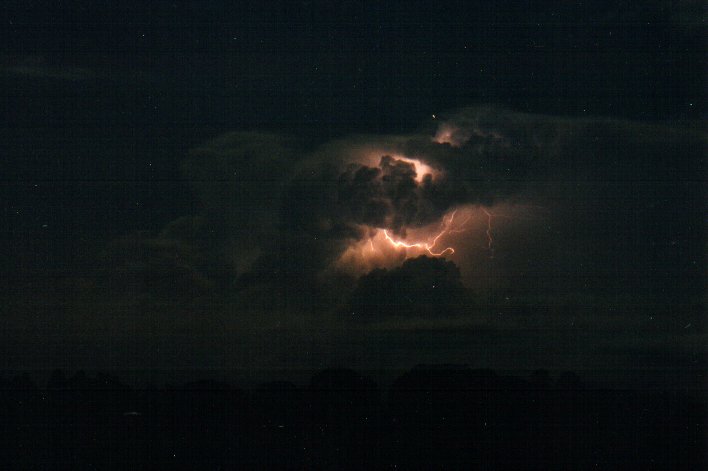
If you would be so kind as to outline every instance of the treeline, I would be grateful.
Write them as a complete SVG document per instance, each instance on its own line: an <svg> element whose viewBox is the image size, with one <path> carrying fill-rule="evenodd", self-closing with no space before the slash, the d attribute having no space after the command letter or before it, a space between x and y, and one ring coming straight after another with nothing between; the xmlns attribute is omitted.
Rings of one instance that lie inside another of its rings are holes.
<svg viewBox="0 0 708 471"><path fill-rule="evenodd" d="M499 375L490 370L477 370L462 366L418 366L398 378L386 392L371 380L349 369L331 369L315 374L306 388L287 382L271 382L249 390L236 389L223 382L202 381L154 389L132 389L111 375L78 373L68 378L62 371L54 372L45 388L38 387L26 375L0 379L0 460L3 469L53 469L60 470L103 469L459 469L557 470L578 469L706 469L706 404L681 392L602 390L585 387L573 372L554 378L542 370L526 378Z"/></svg>

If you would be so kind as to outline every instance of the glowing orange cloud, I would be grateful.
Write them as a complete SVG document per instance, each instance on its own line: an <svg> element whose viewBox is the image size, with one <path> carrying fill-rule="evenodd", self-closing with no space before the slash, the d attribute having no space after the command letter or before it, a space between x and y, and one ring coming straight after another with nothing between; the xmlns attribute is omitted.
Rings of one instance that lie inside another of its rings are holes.
<svg viewBox="0 0 708 471"><path fill-rule="evenodd" d="M443 123L439 128L436 134L433 139L435 143L444 144L449 144L455 147L459 147L460 143L455 137L456 129L449 125Z"/></svg>
<svg viewBox="0 0 708 471"><path fill-rule="evenodd" d="M476 127L469 129L463 129L448 123L441 124L432 140L439 144L448 144L453 147L460 147L467 143L473 136L481 138L494 140L504 145L504 137L501 133L491 129L485 129Z"/></svg>
<svg viewBox="0 0 708 471"><path fill-rule="evenodd" d="M382 149L381 150L371 151L364 155L362 159L364 164L373 167L378 167L382 156L387 155L396 160L402 161L413 165L416 173L415 181L420 184L426 175L431 175L431 177L434 181L443 171L436 169L419 159L415 158L406 157L396 152L393 152Z"/></svg>
<svg viewBox="0 0 708 471"><path fill-rule="evenodd" d="M431 177L436 175L437 173L433 168L423 162L419 160L400 156L391 156L398 160L413 164L416 172L415 180L419 183L423 181L424 176L427 174L431 175Z"/></svg>

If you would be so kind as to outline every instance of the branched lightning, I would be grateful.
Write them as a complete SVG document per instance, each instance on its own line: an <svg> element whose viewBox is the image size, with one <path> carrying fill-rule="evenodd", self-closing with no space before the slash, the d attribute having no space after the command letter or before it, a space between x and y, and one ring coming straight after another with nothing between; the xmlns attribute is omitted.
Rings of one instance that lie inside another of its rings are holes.
<svg viewBox="0 0 708 471"><path fill-rule="evenodd" d="M394 240L388 233L384 228L384 233L385 237L394 247L399 248L418 248L426 250L429 253L434 256L441 256L447 253L451 254L455 253L454 248L450 247L445 248L442 252L433 252L434 244L422 243L406 244L405 242L398 240ZM442 235L442 233L438 235Z"/></svg>
<svg viewBox="0 0 708 471"><path fill-rule="evenodd" d="M469 217L456 229L451 229L452 224L457 211L453 211L448 218L443 218L443 229L433 238L432 243L424 242L419 242L411 244L407 244L401 240L397 240L393 239L385 228L383 231L385 237L395 248L418 248L426 251L433 256L442 256L446 254L451 254L455 253L454 247L447 247L441 251L437 252L434 250L440 238L449 233L462 231L461 226L465 224L469 218Z"/></svg>
<svg viewBox="0 0 708 471"><path fill-rule="evenodd" d="M439 224L439 230L427 237L413 230L413 235L418 234L419 239L408 242L403 238L397 238L390 229L378 228L378 234L368 238L368 242L364 240L364 250L372 255L377 254L385 256L385 252L380 252L381 244L398 249L413 249L423 251L429 255L435 257L449 256L456 253L456 248L452 246L443 247L442 242L449 242L454 235L470 231L469 221L475 219L475 214L483 213L486 217L486 226L484 230L486 237L486 248L490 258L495 258L494 219L508 217L503 214L496 214L481 206L477 206L476 212L465 209L461 217L457 209L444 216ZM425 228L420 228L423 234L429 231Z"/></svg>

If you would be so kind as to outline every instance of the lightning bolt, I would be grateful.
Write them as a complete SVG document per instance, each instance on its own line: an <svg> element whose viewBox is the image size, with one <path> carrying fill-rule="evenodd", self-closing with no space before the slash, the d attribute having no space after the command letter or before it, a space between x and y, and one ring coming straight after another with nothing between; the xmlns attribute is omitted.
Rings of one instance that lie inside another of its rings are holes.
<svg viewBox="0 0 708 471"><path fill-rule="evenodd" d="M396 240L389 235L387 229L382 230L385 237L395 248L417 248L425 250L431 255L436 257L455 253L454 247L447 247L441 251L435 253L434 249L440 238L449 233L456 232L460 232L464 229L451 229L452 224L457 211L453 211L448 219L443 218L443 229L433 238L432 243L424 242L419 242L411 244L407 244L401 240ZM462 224L461 226L465 224L469 218L469 216Z"/></svg>
<svg viewBox="0 0 708 471"><path fill-rule="evenodd" d="M386 229L383 230L385 237L394 247L399 248L419 248L425 250L429 253L434 256L441 256L448 252L451 254L455 253L454 248L450 247L445 248L442 252L433 252L434 244L422 243L406 244L405 242L398 240L394 240L388 233ZM441 232L436 239L440 236L444 234L444 232Z"/></svg>
<svg viewBox="0 0 708 471"><path fill-rule="evenodd" d="M486 232L488 244L488 249L491 253L490 257L493 258L494 256L494 249L493 244L494 242L492 234L492 214L482 207L482 211L487 215L487 228Z"/></svg>

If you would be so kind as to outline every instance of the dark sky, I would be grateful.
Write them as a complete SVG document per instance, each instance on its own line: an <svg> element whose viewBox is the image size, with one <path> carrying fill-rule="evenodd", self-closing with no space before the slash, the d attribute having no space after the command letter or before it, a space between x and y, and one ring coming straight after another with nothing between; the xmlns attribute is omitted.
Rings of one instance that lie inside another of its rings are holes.
<svg viewBox="0 0 708 471"><path fill-rule="evenodd" d="M512 370L573 369L604 379L626 376L660 384L695 384L706 365L705 300L705 11L701 1L654 1L632 2L218 2L5 2L0 10L0 114L0 231L0 345L3 369L208 369L258 371L308 369L339 365L368 369L403 369L418 363L459 363ZM442 241L456 248L440 256L382 248L384 228L409 243L435 235L456 210L453 232ZM427 181L402 157L418 159L437 172Z"/></svg>

